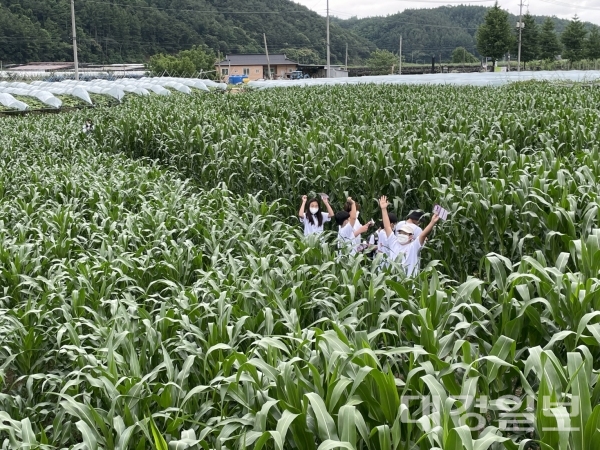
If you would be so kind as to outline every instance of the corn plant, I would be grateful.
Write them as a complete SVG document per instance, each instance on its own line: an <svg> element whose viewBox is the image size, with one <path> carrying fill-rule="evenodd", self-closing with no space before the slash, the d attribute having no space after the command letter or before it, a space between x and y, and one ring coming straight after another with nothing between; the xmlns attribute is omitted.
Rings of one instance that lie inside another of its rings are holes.
<svg viewBox="0 0 600 450"><path fill-rule="evenodd" d="M599 176L597 91L535 83L497 88L410 86L353 86L247 92L236 96L180 96L134 99L117 108L94 110L94 134L80 135L81 113L6 119L0 122L0 436L1 448L58 449L366 449L371 450L546 449L577 450L597 447L599 422L600 290ZM421 274L406 279L395 266L381 271L381 259L338 257L333 227L320 236L303 237L295 216L301 194L327 191L338 208L349 194L362 203L361 217L378 219L375 197L389 195L399 216L418 206L426 210L439 203L451 211L449 220L439 226L422 253Z"/></svg>

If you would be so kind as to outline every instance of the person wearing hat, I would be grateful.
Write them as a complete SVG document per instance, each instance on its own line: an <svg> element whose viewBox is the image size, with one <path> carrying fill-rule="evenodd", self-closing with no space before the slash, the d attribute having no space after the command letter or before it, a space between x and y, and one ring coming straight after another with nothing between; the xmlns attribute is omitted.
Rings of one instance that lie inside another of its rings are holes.
<svg viewBox="0 0 600 450"><path fill-rule="evenodd" d="M434 214L430 222L424 230L415 238L415 224L407 223L398 227L395 232L390 219L387 210L389 204L386 196L382 196L379 203L381 208L384 228L384 232L382 236L385 241L383 245L385 252L390 260L400 260L407 276L414 276L418 271L419 253L425 241L439 219L438 215Z"/></svg>
<svg viewBox="0 0 600 450"><path fill-rule="evenodd" d="M419 222L424 214L422 211L414 210L409 213L406 220L398 223L396 227L396 231L398 231L400 227L406 224L410 224L414 225L414 237L417 238L421 234L422 230L419 226Z"/></svg>

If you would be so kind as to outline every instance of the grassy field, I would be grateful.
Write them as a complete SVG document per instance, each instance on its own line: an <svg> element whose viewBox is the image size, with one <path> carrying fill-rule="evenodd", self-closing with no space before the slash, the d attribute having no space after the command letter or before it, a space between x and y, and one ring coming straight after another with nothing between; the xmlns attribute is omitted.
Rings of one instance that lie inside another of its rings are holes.
<svg viewBox="0 0 600 450"><path fill-rule="evenodd" d="M600 443L600 233L598 229L600 90L530 83L499 88L356 86L243 92L237 95L205 95L135 98L118 107L56 115L0 119L0 440L4 448L47 449L335 449L591 449ZM450 219L437 227L422 254L422 274L409 280L396 271L382 272L368 258L337 258L333 226L323 239L304 239L296 215L301 195L327 191L336 210L349 194L362 204L361 220L380 219L375 198L387 194L400 217L417 206L429 212L437 202L451 211ZM97 124L93 135L79 134L87 115Z"/></svg>

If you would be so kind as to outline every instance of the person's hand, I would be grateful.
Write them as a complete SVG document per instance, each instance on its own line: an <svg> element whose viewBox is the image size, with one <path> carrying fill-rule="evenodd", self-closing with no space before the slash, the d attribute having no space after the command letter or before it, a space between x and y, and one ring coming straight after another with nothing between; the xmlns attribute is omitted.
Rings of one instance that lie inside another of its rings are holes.
<svg viewBox="0 0 600 450"><path fill-rule="evenodd" d="M305 195L302 196L302 201L305 202L307 201L307 196Z"/></svg>
<svg viewBox="0 0 600 450"><path fill-rule="evenodd" d="M379 201L379 204L381 209L385 209L387 208L389 204L386 196L382 196Z"/></svg>
<svg viewBox="0 0 600 450"><path fill-rule="evenodd" d="M322 200L324 204L328 204L329 203L328 201L328 197L321 197Z"/></svg>
<svg viewBox="0 0 600 450"><path fill-rule="evenodd" d="M348 197L347 199L347 203L348 202L352 204L354 203L354 200L350 197Z"/></svg>
<svg viewBox="0 0 600 450"><path fill-rule="evenodd" d="M435 224L439 221L440 218L438 214L433 214L431 221Z"/></svg>

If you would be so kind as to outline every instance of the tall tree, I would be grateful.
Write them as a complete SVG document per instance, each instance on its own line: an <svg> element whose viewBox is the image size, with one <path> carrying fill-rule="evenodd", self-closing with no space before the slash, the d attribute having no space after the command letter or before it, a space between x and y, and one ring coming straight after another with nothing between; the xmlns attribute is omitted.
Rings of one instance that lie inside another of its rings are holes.
<svg viewBox="0 0 600 450"><path fill-rule="evenodd" d="M579 61L585 58L585 42L587 31L583 23L579 19L577 15L575 15L561 35L561 40L565 48L564 57L572 62Z"/></svg>
<svg viewBox="0 0 600 450"><path fill-rule="evenodd" d="M556 56L560 54L562 50L562 47L556 33L554 21L548 17L544 22L541 29L539 43L540 41L540 49L539 58L546 60L554 60Z"/></svg>
<svg viewBox="0 0 600 450"><path fill-rule="evenodd" d="M481 55L492 58L494 68L497 60L503 57L511 48L514 42L514 35L510 26L508 13L500 8L497 1L493 8L489 9L484 19L484 23L478 28L476 37L477 39L477 50Z"/></svg>
<svg viewBox="0 0 600 450"><path fill-rule="evenodd" d="M594 60L600 59L600 28L596 26L593 26L585 42L586 58Z"/></svg>
<svg viewBox="0 0 600 450"><path fill-rule="evenodd" d="M539 27L535 21L534 17L528 13L523 18L524 27L521 32L521 61L525 64L528 62L533 61L539 58L540 48L540 32ZM517 27L516 32L516 38L518 44L518 34L519 30ZM515 48L515 54L518 54L518 48Z"/></svg>

